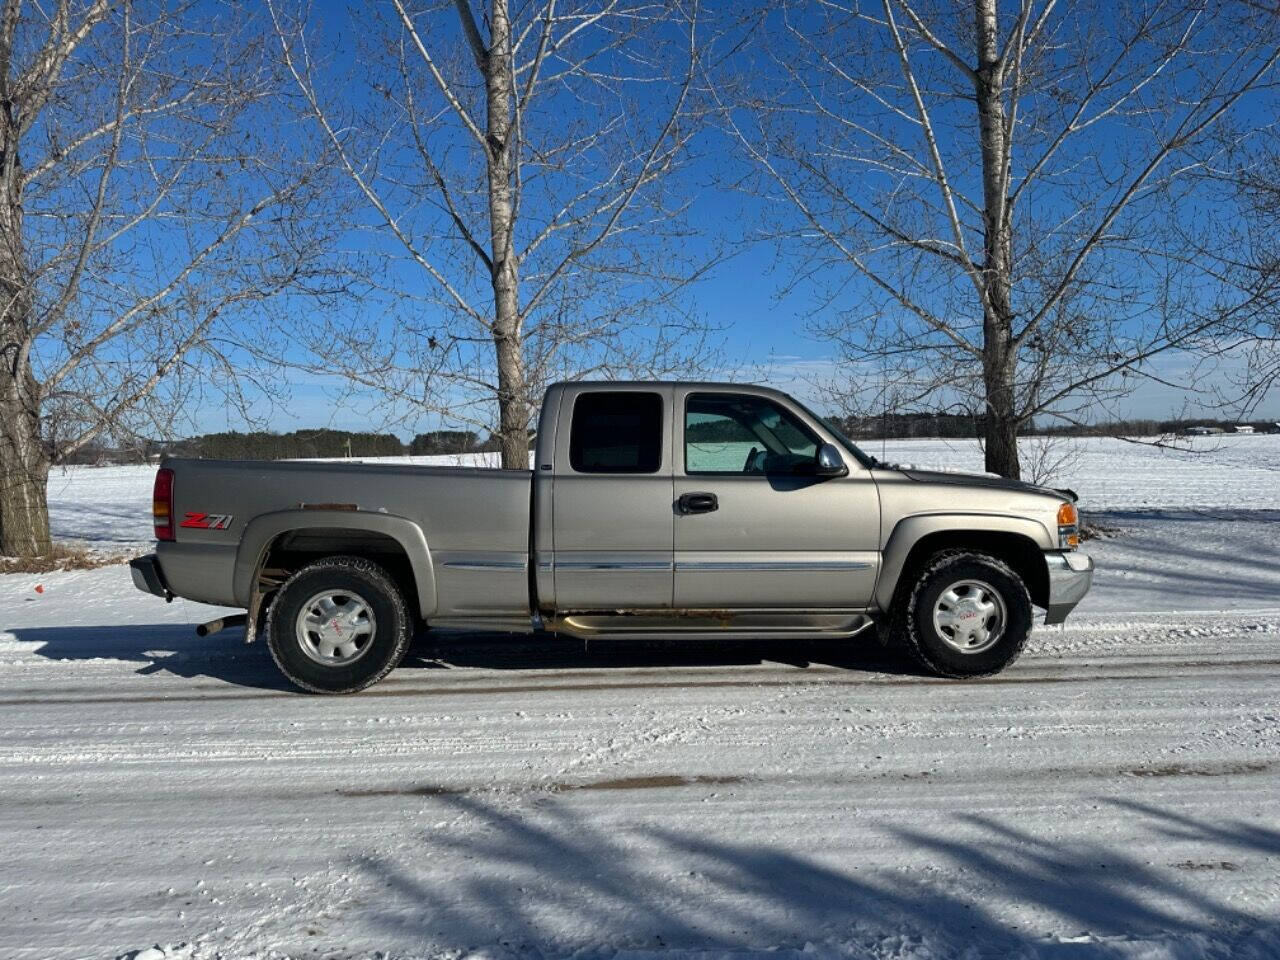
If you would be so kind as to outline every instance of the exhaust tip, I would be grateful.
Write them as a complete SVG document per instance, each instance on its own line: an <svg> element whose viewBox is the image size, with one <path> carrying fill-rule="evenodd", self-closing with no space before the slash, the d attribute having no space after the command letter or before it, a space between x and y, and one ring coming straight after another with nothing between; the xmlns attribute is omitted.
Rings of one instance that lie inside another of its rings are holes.
<svg viewBox="0 0 1280 960"><path fill-rule="evenodd" d="M215 634L226 628L245 625L247 621L247 614L238 614L219 618L196 626L196 634L201 637Z"/></svg>

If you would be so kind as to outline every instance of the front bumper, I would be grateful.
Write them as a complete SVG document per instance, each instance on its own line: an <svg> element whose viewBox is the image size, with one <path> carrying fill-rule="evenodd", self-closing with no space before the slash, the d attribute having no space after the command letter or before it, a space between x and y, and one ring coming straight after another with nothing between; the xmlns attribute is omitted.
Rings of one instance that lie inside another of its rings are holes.
<svg viewBox="0 0 1280 960"><path fill-rule="evenodd" d="M164 598L168 601L172 600L174 595L165 581L156 556L152 554L133 559L129 563L134 584L138 589Z"/></svg>
<svg viewBox="0 0 1280 960"><path fill-rule="evenodd" d="M1049 591L1044 624L1049 625L1061 624L1089 590L1093 578L1094 566L1092 558L1084 554L1073 552L1053 552L1044 554L1048 570Z"/></svg>

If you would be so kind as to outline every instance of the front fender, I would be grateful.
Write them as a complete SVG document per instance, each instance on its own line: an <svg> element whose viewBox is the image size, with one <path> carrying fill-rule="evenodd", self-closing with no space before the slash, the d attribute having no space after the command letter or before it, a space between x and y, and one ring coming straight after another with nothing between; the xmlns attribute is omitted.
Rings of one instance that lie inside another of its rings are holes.
<svg viewBox="0 0 1280 960"><path fill-rule="evenodd" d="M419 525L407 518L384 513L338 510L291 509L260 515L248 523L241 538L235 561L233 588L237 604L249 608L254 585L270 544L278 537L291 531L306 529L336 529L367 532L388 536L399 544L409 559L417 590L421 616L427 617L435 613L438 603L433 563L425 536Z"/></svg>
<svg viewBox="0 0 1280 960"><path fill-rule="evenodd" d="M885 543L880 571L875 590L875 605L882 610L889 610L901 575L913 547L925 537L941 533L1010 534L1026 537L1043 550L1057 549L1057 545L1049 530L1040 522L1029 518L991 513L967 513L947 512L908 516L899 521L894 527Z"/></svg>

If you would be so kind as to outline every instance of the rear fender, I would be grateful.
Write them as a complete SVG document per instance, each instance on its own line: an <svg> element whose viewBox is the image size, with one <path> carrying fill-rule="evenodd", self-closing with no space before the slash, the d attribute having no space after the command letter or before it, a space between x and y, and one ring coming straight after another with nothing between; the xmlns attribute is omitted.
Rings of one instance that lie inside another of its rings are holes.
<svg viewBox="0 0 1280 960"><path fill-rule="evenodd" d="M248 523L242 536L235 562L233 587L237 605L250 607L255 585L270 544L280 536L293 530L314 529L328 529L375 533L389 537L400 545L410 561L418 596L421 616L428 617L435 613L437 606L436 584L430 551L423 530L411 520L391 514L341 510L292 509L260 515Z"/></svg>

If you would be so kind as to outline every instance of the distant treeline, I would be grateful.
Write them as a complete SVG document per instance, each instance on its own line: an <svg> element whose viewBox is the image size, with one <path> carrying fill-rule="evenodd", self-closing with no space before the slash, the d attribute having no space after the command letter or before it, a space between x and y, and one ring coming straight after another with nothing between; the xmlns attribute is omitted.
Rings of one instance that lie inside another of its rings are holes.
<svg viewBox="0 0 1280 960"><path fill-rule="evenodd" d="M287 459L450 455L497 451L498 444L491 436L481 439L475 431L442 430L416 434L408 445L395 434L318 429L284 433L236 431L208 434L171 442L153 442L127 448L99 444L86 446L66 462L82 464L142 462L163 455L217 459ZM922 413L891 413L874 417L830 417L830 421L850 437L861 440L925 438L961 439L981 437L984 422L980 414ZM1024 431L1024 435L1070 436L1154 436L1186 433L1195 427L1218 428L1229 434L1242 425L1252 426L1257 433L1280 432L1275 421L1240 421L1199 418L1162 420L1134 419L1087 425L1036 425ZM704 442L735 439L737 427L727 422L717 421L695 425L690 438Z"/></svg>
<svg viewBox="0 0 1280 960"><path fill-rule="evenodd" d="M353 456L373 457L403 455L405 451L403 442L395 435L323 429L294 431L289 433L254 432L228 432L208 434L177 441L166 445L164 452L175 456L226 459L270 459L327 458Z"/></svg>
<svg viewBox="0 0 1280 960"><path fill-rule="evenodd" d="M408 444L395 434L322 429L310 429L285 433L232 431L208 434L167 442L150 442L129 447L117 447L106 444L90 444L66 462L82 464L109 463L136 463L166 455L182 457L218 459L287 459L448 455L498 450L497 443L490 437L483 440L473 431L440 430L417 434Z"/></svg>
<svg viewBox="0 0 1280 960"><path fill-rule="evenodd" d="M983 435L984 420L981 414L922 413L893 413L872 417L831 417L832 422L853 439L976 438ZM1131 419L1092 424L1049 424L1034 423L1023 431L1023 436L1156 436L1186 433L1194 427L1218 428L1224 433L1232 433L1240 426L1252 427L1255 433L1280 432L1276 422L1263 420L1240 421L1205 418L1163 420L1149 419Z"/></svg>
<svg viewBox="0 0 1280 960"><path fill-rule="evenodd" d="M1059 436L1155 436L1186 433L1196 427L1215 428L1229 434L1241 427L1251 427L1255 433L1271 433L1280 432L1280 427L1275 420L1237 420L1202 418L1165 420L1143 419L1124 420L1094 425L1049 425L1037 428L1032 432L1043 435Z"/></svg>
<svg viewBox="0 0 1280 960"><path fill-rule="evenodd" d="M828 418L848 436L855 439L950 438L975 438L982 434L984 418L975 414L907 412L903 413L887 413L873 417L839 416Z"/></svg>
<svg viewBox="0 0 1280 960"><path fill-rule="evenodd" d="M498 449L491 439L483 443L474 431L441 430L417 434L407 445L395 434L320 429L296 431L282 434L263 432L244 433L232 432L204 435L166 445L164 452L177 456L229 459L291 459L347 457L360 458L412 455L416 456L470 453Z"/></svg>

